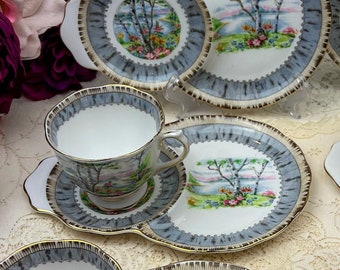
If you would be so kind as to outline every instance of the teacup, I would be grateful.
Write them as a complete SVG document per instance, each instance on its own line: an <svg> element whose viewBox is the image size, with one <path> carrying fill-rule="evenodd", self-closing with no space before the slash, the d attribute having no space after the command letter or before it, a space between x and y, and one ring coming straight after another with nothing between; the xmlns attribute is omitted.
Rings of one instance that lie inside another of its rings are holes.
<svg viewBox="0 0 340 270"><path fill-rule="evenodd" d="M160 103L151 95L135 88L125 85L113 84L99 87L87 88L75 92L67 97L51 109L48 113L45 120L45 133L46 139L55 152L59 163L63 170L71 180L75 184L89 193L101 199L112 201L120 199L135 193L149 178L154 176L164 169L174 166L185 158L189 150L189 143L181 131L164 131L165 117ZM177 157L166 162L159 162L160 151L166 151L166 145L163 141L169 138L175 139L183 146L182 151Z"/></svg>

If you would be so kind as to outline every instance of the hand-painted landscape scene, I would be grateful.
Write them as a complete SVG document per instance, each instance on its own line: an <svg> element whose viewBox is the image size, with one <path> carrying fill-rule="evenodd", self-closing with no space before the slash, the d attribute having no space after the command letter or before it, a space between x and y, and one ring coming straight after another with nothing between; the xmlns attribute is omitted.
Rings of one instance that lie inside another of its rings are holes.
<svg viewBox="0 0 340 270"><path fill-rule="evenodd" d="M188 205L193 208L204 209L211 209L233 207L266 207L271 206L278 195L276 191L280 180L276 170L271 161L265 158L230 158L218 159L212 158L197 161L195 167L188 172L188 179L186 189L188 193L187 200Z"/></svg>
<svg viewBox="0 0 340 270"><path fill-rule="evenodd" d="M261 49L275 48L277 49L288 48L293 45L294 40L299 32L298 28L301 27L296 20L301 18L301 10L301 1L287 0L229 0L218 2L221 3L213 7L212 17L215 47L216 51L220 53L226 53L242 51L253 49Z"/></svg>
<svg viewBox="0 0 340 270"><path fill-rule="evenodd" d="M163 58L170 54L176 47L180 41L181 25L179 19L174 9L164 0L124 0L121 4L114 18L114 32L117 40L130 54L141 59L154 60Z"/></svg>

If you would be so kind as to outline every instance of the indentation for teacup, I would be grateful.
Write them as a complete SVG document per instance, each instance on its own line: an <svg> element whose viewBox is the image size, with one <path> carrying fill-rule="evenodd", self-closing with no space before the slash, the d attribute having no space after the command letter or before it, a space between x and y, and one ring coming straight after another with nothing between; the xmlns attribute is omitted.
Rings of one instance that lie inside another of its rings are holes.
<svg viewBox="0 0 340 270"><path fill-rule="evenodd" d="M92 202L95 206L104 211L108 211L117 209L118 210L122 210L122 209L131 207L138 202L143 199L143 198L146 194L148 190L148 184L147 182L135 190L127 194L121 195L122 196L108 197L101 197L87 192L87 196L88 200Z"/></svg>

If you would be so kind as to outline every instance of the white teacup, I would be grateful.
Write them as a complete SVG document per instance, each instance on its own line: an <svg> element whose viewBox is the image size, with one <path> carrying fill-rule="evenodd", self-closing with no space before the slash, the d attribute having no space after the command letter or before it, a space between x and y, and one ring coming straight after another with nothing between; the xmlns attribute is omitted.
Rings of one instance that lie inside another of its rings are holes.
<svg viewBox="0 0 340 270"><path fill-rule="evenodd" d="M74 183L91 194L109 200L115 200L133 194L151 177L165 169L174 166L185 158L189 150L189 143L181 131L164 131L165 117L161 106L157 100L151 95L129 86L113 84L99 87L83 89L72 94L67 97L50 110L45 119L45 133L47 141L54 150L62 168ZM183 151L176 158L166 162L159 162L160 152L166 149L163 141L168 138L176 139L183 147Z"/></svg>

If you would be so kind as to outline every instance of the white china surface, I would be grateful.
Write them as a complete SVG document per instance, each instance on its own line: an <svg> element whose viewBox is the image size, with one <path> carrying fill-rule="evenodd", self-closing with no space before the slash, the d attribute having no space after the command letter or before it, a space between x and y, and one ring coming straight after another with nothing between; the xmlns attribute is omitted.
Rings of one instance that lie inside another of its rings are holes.
<svg viewBox="0 0 340 270"><path fill-rule="evenodd" d="M332 147L329 153L326 158L325 163L325 168L330 175L333 179L339 188L340 186L340 142L336 142Z"/></svg>
<svg viewBox="0 0 340 270"><path fill-rule="evenodd" d="M90 69L97 70L96 66L91 60L87 54L84 48L79 34L77 20L77 16L74 14L78 14L79 6L81 0L71 0L66 3L65 10L64 18L60 30L60 36L64 43L71 52L77 62L84 67Z"/></svg>

